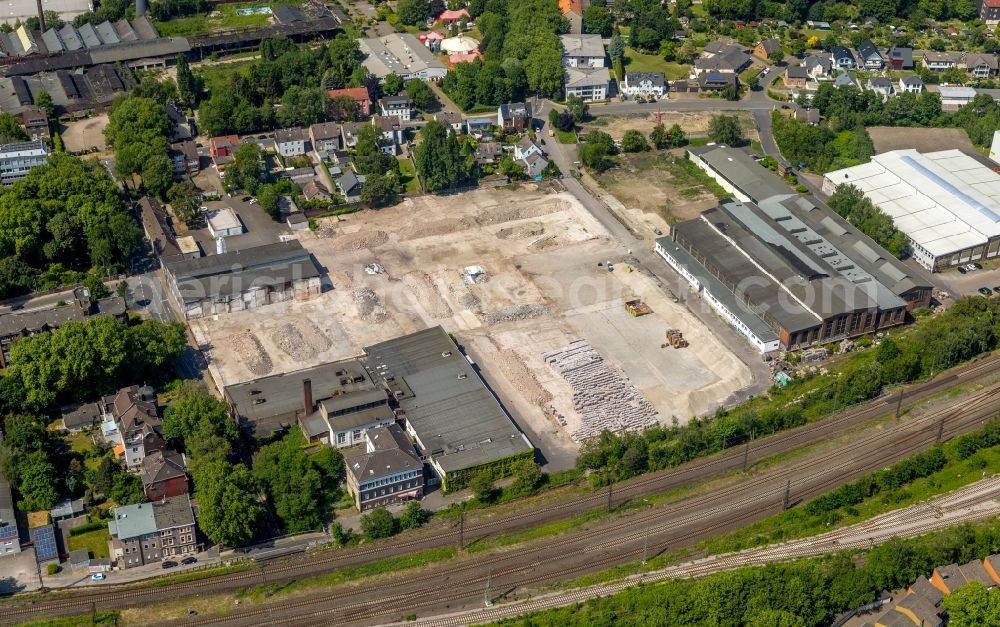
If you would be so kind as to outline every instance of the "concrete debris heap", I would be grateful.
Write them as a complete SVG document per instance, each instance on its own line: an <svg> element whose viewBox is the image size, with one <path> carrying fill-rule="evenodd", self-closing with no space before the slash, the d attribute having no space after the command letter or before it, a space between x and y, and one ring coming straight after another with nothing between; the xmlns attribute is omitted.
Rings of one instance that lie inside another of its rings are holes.
<svg viewBox="0 0 1000 627"><path fill-rule="evenodd" d="M581 428L570 434L573 439L579 441L599 435L603 431L640 431L658 424L659 418L657 410L634 386L621 370L608 366L600 355L584 340L577 340L560 350L544 354L544 360L559 372L572 387L574 407L582 418Z"/></svg>
<svg viewBox="0 0 1000 627"><path fill-rule="evenodd" d="M549 314L549 309L546 305L540 304L527 303L512 305L493 312L487 313L482 316L485 322L489 324L495 324L525 320L535 318Z"/></svg>

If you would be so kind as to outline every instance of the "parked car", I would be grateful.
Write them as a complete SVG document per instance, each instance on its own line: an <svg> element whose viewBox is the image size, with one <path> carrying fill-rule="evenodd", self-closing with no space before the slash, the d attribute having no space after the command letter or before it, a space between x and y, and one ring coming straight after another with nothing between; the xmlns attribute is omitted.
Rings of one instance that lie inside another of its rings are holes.
<svg viewBox="0 0 1000 627"><path fill-rule="evenodd" d="M183 565L188 565L192 564L197 563L198 559L192 556L190 556L183 559L179 562Z"/></svg>
<svg viewBox="0 0 1000 627"><path fill-rule="evenodd" d="M961 274L965 274L967 273L967 269L963 266L959 266L957 269L957 271Z"/></svg>
<svg viewBox="0 0 1000 627"><path fill-rule="evenodd" d="M101 573L95 573L91 576L91 580L96 581L102 581L106 579L106 578L105 574Z"/></svg>
<svg viewBox="0 0 1000 627"><path fill-rule="evenodd" d="M164 561L160 564L162 569L167 569L176 567L178 563L170 560L166 560L168 561Z"/></svg>
<svg viewBox="0 0 1000 627"><path fill-rule="evenodd" d="M974 271L980 269L981 266L977 265L979 264L972 264L970 263L965 266L966 270L970 271Z"/></svg>
<svg viewBox="0 0 1000 627"><path fill-rule="evenodd" d="M993 292L990 288L984 287L978 288L978 292L984 296L987 297L992 296Z"/></svg>

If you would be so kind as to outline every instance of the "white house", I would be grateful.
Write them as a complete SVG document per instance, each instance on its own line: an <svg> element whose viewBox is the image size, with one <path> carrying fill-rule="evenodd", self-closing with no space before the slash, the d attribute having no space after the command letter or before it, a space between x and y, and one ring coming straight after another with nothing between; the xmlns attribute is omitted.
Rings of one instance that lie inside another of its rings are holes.
<svg viewBox="0 0 1000 627"><path fill-rule="evenodd" d="M833 62L831 57L824 55L808 55L803 59L802 66L805 68L808 75L817 80L828 77L832 74Z"/></svg>
<svg viewBox="0 0 1000 627"><path fill-rule="evenodd" d="M541 153L531 153L530 155L520 161L525 168L526 174L532 178L537 178L541 177L549 162Z"/></svg>
<svg viewBox="0 0 1000 627"><path fill-rule="evenodd" d="M300 156L305 154L305 143L307 138L307 134L302 128L291 128L275 130L275 143L278 153L285 158Z"/></svg>
<svg viewBox="0 0 1000 627"><path fill-rule="evenodd" d="M378 102L382 116L397 116L401 121L406 122L411 120L411 116L412 102L408 96L404 95L388 96L381 98Z"/></svg>
<svg viewBox="0 0 1000 627"><path fill-rule="evenodd" d="M563 46L563 64L568 67L577 68L605 68L605 51L601 36L596 34L577 35L572 33L559 36Z"/></svg>
<svg viewBox="0 0 1000 627"><path fill-rule="evenodd" d="M834 46L831 50L832 61L835 68L843 70L847 70L854 69L857 64L854 55L849 49L839 46Z"/></svg>
<svg viewBox="0 0 1000 627"><path fill-rule="evenodd" d="M628 96L648 96L652 95L658 98L665 94L667 87L666 81L663 73L629 72L625 73L624 82L620 84L619 89L622 94Z"/></svg>
<svg viewBox="0 0 1000 627"><path fill-rule="evenodd" d="M515 144L514 151L514 156L516 160L523 160L533 154L543 154L542 149L529 136L525 135Z"/></svg>
<svg viewBox="0 0 1000 627"><path fill-rule="evenodd" d="M921 79L916 76L904 76L899 79L898 83L898 87L900 94L905 92L917 94L921 93L923 89L923 84Z"/></svg>
<svg viewBox="0 0 1000 627"><path fill-rule="evenodd" d="M607 68L601 68L585 71L567 66L565 90L566 96L576 96L586 101L597 101L606 99L610 78L610 74Z"/></svg>
<svg viewBox="0 0 1000 627"><path fill-rule="evenodd" d="M888 78L879 76L877 77L873 77L868 80L866 86L866 90L878 92L884 99L887 99L894 95L894 92L892 83Z"/></svg>

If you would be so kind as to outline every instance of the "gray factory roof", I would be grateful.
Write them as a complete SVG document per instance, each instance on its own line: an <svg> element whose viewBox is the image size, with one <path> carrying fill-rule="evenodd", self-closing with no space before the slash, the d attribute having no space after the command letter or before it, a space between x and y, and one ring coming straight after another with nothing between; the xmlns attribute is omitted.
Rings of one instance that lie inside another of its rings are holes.
<svg viewBox="0 0 1000 627"><path fill-rule="evenodd" d="M239 295L250 289L278 285L297 280L319 277L320 272L311 256L297 240L292 240L202 257L194 258L183 256L167 257L163 259L163 265L174 281L185 302L195 302L208 297Z"/></svg>
<svg viewBox="0 0 1000 627"><path fill-rule="evenodd" d="M531 450L532 447L445 331L439 326L367 347L365 364L373 376L384 381L391 391L401 390L402 394L396 393L399 404L424 450L446 472L457 472Z"/></svg>
<svg viewBox="0 0 1000 627"><path fill-rule="evenodd" d="M403 76L414 74L431 69L444 70L444 66L427 47L411 34L398 34L394 33L378 38L366 38L360 40L360 48L365 57L363 63L370 72L381 78L393 73Z"/></svg>
<svg viewBox="0 0 1000 627"><path fill-rule="evenodd" d="M789 187L784 181L772 175L758 164L745 151L735 148L716 145L689 148L689 152L709 164L717 173L746 194L756 203L768 197L789 193Z"/></svg>
<svg viewBox="0 0 1000 627"><path fill-rule="evenodd" d="M706 289L734 315L738 317L749 330L765 344L779 339L778 335L758 314L753 311L741 300L735 297L734 293L716 277L705 269L703 265L685 249L680 247L671 237L665 236L658 239L657 243L683 267L691 274L695 276Z"/></svg>
<svg viewBox="0 0 1000 627"><path fill-rule="evenodd" d="M368 373L358 360L351 359L328 363L292 372L274 375L243 383L231 385L225 388L225 395L240 417L252 422L304 410L303 381L307 379L311 381L314 401L321 402L337 393L342 394L341 398L352 397L355 393L371 391L377 389Z"/></svg>
<svg viewBox="0 0 1000 627"><path fill-rule="evenodd" d="M54 329L68 322L82 322L89 316L100 316L104 315L121 316L126 312L126 307L122 299L116 296L113 296L93 302L91 312L86 312L75 303L43 309L14 311L0 315L0 337L7 337L23 333L31 334L46 330Z"/></svg>

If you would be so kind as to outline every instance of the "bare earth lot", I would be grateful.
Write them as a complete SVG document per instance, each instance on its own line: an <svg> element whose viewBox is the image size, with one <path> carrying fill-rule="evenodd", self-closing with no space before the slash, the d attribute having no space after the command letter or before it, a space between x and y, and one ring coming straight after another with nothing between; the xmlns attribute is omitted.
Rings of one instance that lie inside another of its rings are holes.
<svg viewBox="0 0 1000 627"><path fill-rule="evenodd" d="M881 153L902 149L915 149L921 152L928 152L955 148L971 154L980 154L978 150L974 147L964 129L946 128L937 129L927 128L922 128L915 132L915 129L902 127L868 127L868 132L872 139L876 152Z"/></svg>
<svg viewBox="0 0 1000 627"><path fill-rule="evenodd" d="M101 114L96 116L68 123L63 131L61 136L66 150L70 152L75 152L89 149L95 147L102 151L107 149L103 132L108 123L108 114Z"/></svg>
<svg viewBox="0 0 1000 627"><path fill-rule="evenodd" d="M652 418L668 424L673 416L683 423L750 382L750 371L683 307L671 301L646 275L628 272L627 254L570 194L538 191L533 186L516 190L477 191L453 196L415 198L389 209L321 220L320 230L299 237L328 273L332 288L313 301L284 303L193 322L192 328L200 344L208 348L211 370L220 386L245 381L263 373L286 372L331 360L359 355L366 345L439 324L457 336L525 430L544 440L537 445L571 452L576 446L567 435L585 426L574 404L574 391L566 377L544 362L543 353L561 350L576 340L586 340L607 365L623 373L623 390L597 387L598 403L605 397L629 400L628 394L640 394L656 408ZM660 348L667 328L679 328L692 345L685 349ZM622 301L639 296L655 310L651 315L634 318L623 308ZM486 280L472 285L462 271L473 264L485 269ZM368 275L363 268L376 261L386 274ZM613 273L597 263L610 260L616 264Z"/></svg>

